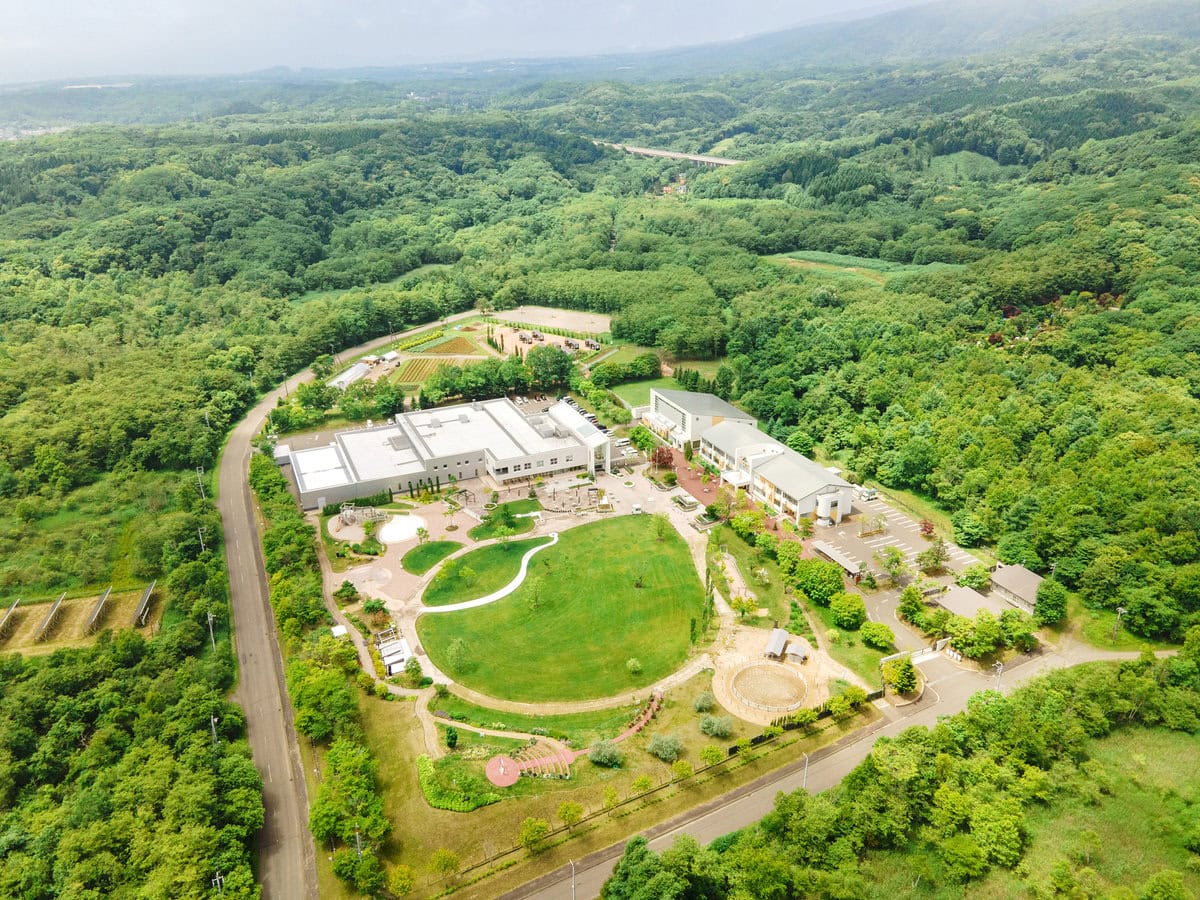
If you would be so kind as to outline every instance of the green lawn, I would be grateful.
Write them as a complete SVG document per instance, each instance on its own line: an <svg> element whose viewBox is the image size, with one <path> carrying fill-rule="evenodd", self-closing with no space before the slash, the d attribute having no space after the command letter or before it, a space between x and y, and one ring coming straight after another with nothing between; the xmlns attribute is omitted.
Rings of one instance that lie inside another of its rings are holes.
<svg viewBox="0 0 1200 900"><path fill-rule="evenodd" d="M1148 878L1162 868L1183 872L1186 888L1194 894L1200 892L1200 875L1183 843L1190 811L1188 803L1200 794L1200 778L1195 765L1200 746L1197 736L1156 729L1135 728L1092 743L1089 749L1106 785L1103 792L1078 788L1093 779L1074 771L1048 805L1030 804L1026 821L1028 837L1020 867L1024 874L996 867L985 878L961 886L942 877L937 855L915 845L906 851L870 854L863 866L869 897L961 898L1004 898L1038 896L1134 897ZM1050 889L1051 871L1058 864L1066 869L1057 877L1092 886L1088 892Z"/></svg>
<svg viewBox="0 0 1200 900"><path fill-rule="evenodd" d="M586 747L598 740L615 736L625 728L631 716L631 710L624 706L575 714L559 715L529 715L497 710L475 705L452 693L445 697L435 698L430 704L430 710L446 713L460 721L480 727L529 733L535 728L545 729L551 736L572 742L573 746Z"/></svg>
<svg viewBox="0 0 1200 900"><path fill-rule="evenodd" d="M534 557L530 577L514 594L486 607L418 619L418 635L434 663L466 686L492 696L524 701L573 700L608 696L649 685L678 668L686 660L689 642L689 619L700 616L703 590L683 539L672 531L659 543L651 516L626 516L582 526L563 532L557 545ZM464 661L455 669L448 649L458 638ZM631 657L641 662L641 672L632 675L625 664Z"/></svg>
<svg viewBox="0 0 1200 900"><path fill-rule="evenodd" d="M417 546L409 551L402 557L401 564L404 569L410 573L420 575L427 572L442 560L463 546L459 541L432 541Z"/></svg>
<svg viewBox="0 0 1200 900"><path fill-rule="evenodd" d="M514 517L510 526L512 534L523 534L533 530L535 526L535 519L529 516L521 515L543 509L540 502L535 499L524 499L501 504L479 525L472 528L468 531L468 536L474 540L481 541L490 539L496 536L496 529L504 521L498 514L505 510ZM514 518L519 515L523 517Z"/></svg>
<svg viewBox="0 0 1200 900"><path fill-rule="evenodd" d="M489 594L505 586L518 574L522 555L528 550L546 542L546 537L490 545L473 551L448 563L430 583L422 597L423 604L430 606L447 605L472 600ZM468 570L472 573L465 579L462 574Z"/></svg>
<svg viewBox="0 0 1200 900"><path fill-rule="evenodd" d="M627 404L634 407L648 405L650 400L650 392L652 388L679 390L680 386L673 377L661 377L644 381L632 382L615 386L611 390Z"/></svg>

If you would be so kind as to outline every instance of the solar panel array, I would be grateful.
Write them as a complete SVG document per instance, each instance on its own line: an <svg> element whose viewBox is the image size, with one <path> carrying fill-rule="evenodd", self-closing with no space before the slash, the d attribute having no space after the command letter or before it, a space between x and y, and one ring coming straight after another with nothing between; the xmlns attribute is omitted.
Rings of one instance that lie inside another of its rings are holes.
<svg viewBox="0 0 1200 900"><path fill-rule="evenodd" d="M52 630L63 602L66 597L65 591L53 604L43 621L39 626L34 638L35 642L40 642L46 638Z"/></svg>
<svg viewBox="0 0 1200 900"><path fill-rule="evenodd" d="M144 627L149 614L151 597L156 585L156 581L153 581L145 590L137 606L132 619L132 627Z"/></svg>
<svg viewBox="0 0 1200 900"><path fill-rule="evenodd" d="M16 598L0 620L0 638L5 636L11 627L14 620L15 613L20 603L20 598Z"/></svg>
<svg viewBox="0 0 1200 900"><path fill-rule="evenodd" d="M110 586L98 599L89 618L84 634L89 634L94 632L102 615L108 599L111 593L112 587Z"/></svg>

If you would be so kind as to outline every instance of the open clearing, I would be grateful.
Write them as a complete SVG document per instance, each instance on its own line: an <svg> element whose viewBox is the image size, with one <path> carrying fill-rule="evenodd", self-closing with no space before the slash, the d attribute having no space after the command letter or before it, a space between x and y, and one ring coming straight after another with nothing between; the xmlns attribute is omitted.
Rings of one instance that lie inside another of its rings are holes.
<svg viewBox="0 0 1200 900"><path fill-rule="evenodd" d="M14 612L12 625L7 638L0 638L0 653L17 652L27 655L42 654L65 648L85 646L94 642L98 634L106 629L119 630L131 630L130 622L142 594L141 590L111 594L105 606L96 634L85 636L84 631L88 619L101 592L64 600L48 639L35 643L34 636L51 607L51 602L23 604ZM138 629L148 637L157 632L163 605L162 599L156 590L145 629ZM11 599L2 602L0 618L11 603Z"/></svg>
<svg viewBox="0 0 1200 900"><path fill-rule="evenodd" d="M661 377L654 379L626 383L615 386L610 390L631 407L645 406L649 404L651 390L655 388L661 389L680 390L680 385L671 377Z"/></svg>
<svg viewBox="0 0 1200 900"><path fill-rule="evenodd" d="M583 333L600 334L609 333L611 326L611 317L603 314L536 306L521 306L508 310L499 310L492 314L500 320L535 326L554 327Z"/></svg>
<svg viewBox="0 0 1200 900"><path fill-rule="evenodd" d="M919 265L816 251L797 251L791 253L768 257L794 267L833 274L856 276L883 286L892 275L931 271L941 269L956 271L963 269L961 265L938 263Z"/></svg>
<svg viewBox="0 0 1200 900"><path fill-rule="evenodd" d="M466 686L494 697L523 701L579 700L610 696L652 684L681 666L688 655L690 619L699 617L704 593L685 542L672 529L660 543L651 516L626 516L585 525L561 533L558 545L538 555L524 584L511 595L485 607L418 619L419 638L435 664ZM457 667L450 665L449 646L460 638L466 659ZM640 661L641 672L631 673L625 664L630 658ZM472 591L477 596L487 592L479 586Z"/></svg>

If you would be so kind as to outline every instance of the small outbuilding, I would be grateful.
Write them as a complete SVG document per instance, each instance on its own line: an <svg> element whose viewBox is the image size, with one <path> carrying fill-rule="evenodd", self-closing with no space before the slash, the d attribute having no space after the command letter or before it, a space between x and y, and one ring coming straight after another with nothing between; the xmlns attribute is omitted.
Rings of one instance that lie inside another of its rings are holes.
<svg viewBox="0 0 1200 900"><path fill-rule="evenodd" d="M1031 613L1035 606L1038 588L1044 579L1024 566L999 564L992 574L992 582L993 592L1018 608Z"/></svg>
<svg viewBox="0 0 1200 900"><path fill-rule="evenodd" d="M783 659L786 653L789 641L789 635L787 631L781 628L774 628L770 634L764 656L774 659Z"/></svg>

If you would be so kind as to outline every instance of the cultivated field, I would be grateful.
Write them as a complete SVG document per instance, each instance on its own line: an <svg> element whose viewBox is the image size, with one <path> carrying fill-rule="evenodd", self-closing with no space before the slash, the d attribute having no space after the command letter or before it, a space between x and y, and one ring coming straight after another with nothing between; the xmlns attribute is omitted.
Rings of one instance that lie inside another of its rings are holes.
<svg viewBox="0 0 1200 900"><path fill-rule="evenodd" d="M436 358L419 358L409 360L403 363L393 376L393 381L399 384L408 385L420 385L427 379L440 367L448 364L448 360Z"/></svg>
<svg viewBox="0 0 1200 900"><path fill-rule="evenodd" d="M422 345L412 350L413 353L459 356L481 355L480 348L470 339L460 336L454 336L447 339Z"/></svg>

